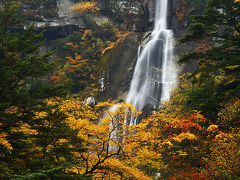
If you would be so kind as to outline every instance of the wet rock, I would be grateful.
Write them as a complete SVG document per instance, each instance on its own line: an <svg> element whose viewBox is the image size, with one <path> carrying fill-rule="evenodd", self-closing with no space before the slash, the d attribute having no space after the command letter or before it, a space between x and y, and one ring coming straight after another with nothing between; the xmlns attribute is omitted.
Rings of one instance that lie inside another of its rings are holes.
<svg viewBox="0 0 240 180"><path fill-rule="evenodd" d="M127 35L114 49L103 57L100 63L105 67L104 71L108 72L108 83L106 83L106 90L108 95L106 96L115 99L125 99L125 97L129 89L134 69L135 63L137 57L138 47L140 43L141 34L136 33L132 32Z"/></svg>
<svg viewBox="0 0 240 180"><path fill-rule="evenodd" d="M87 106L95 107L94 106L96 105L96 101L93 97L89 96L91 97L88 97L84 100Z"/></svg>

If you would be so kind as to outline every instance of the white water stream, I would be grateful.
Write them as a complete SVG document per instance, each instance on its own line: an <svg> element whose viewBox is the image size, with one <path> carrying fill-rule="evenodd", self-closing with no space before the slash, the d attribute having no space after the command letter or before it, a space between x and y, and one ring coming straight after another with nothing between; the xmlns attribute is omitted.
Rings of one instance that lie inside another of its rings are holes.
<svg viewBox="0 0 240 180"><path fill-rule="evenodd" d="M151 39L143 48L139 54L136 64L133 77L126 101L134 106L139 111L140 111L147 107L158 107L164 100L169 100L170 96L170 92L176 86L177 72L173 58L173 31L167 28L168 0L156 0L155 9L155 20L153 32L151 34ZM137 119L133 117L130 121L130 125L134 125L137 124Z"/></svg>

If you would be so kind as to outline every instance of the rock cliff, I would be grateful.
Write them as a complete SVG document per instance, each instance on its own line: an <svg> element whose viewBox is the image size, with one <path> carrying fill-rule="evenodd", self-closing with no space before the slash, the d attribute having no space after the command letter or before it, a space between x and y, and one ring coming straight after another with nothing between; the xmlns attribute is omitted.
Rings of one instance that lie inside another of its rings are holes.
<svg viewBox="0 0 240 180"><path fill-rule="evenodd" d="M72 13L69 9L74 3L79 2L79 0L19 0L23 3L22 5L21 14L25 16L27 21L26 26L27 26L34 22L39 31L46 29L45 35L47 42L46 46L41 47L43 52L51 49L55 45L51 42L57 39L65 37L84 28L85 28L84 20L83 16ZM122 99L124 99L124 95L128 92L133 72L139 44L143 33L137 33L133 32L128 35L108 55L104 56L102 62L107 63L108 69L102 69L101 73L108 72L108 82L106 86L108 97ZM189 15L201 12L203 8L202 4L198 2L206 2L203 0L192 0L190 5L199 4L195 6L195 10L187 4L183 4L190 0L169 0L168 23L169 21L168 27L174 30L175 40L188 32L187 28L190 22ZM144 0L143 2L145 16L149 19L148 30L151 31L153 23L155 7L155 0ZM197 45L197 43L181 45L176 43L175 48L175 60L179 56L193 50ZM197 63L192 61L192 64L188 64L182 67L182 72L193 72L197 67ZM91 16L100 23L107 18L103 16L100 15L96 16Z"/></svg>

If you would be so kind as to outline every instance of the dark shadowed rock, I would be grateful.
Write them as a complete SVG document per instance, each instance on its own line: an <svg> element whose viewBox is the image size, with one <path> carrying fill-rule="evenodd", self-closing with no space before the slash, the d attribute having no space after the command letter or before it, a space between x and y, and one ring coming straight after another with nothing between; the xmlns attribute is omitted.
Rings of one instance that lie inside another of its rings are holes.
<svg viewBox="0 0 240 180"><path fill-rule="evenodd" d="M128 92L130 85L134 69L134 67L137 55L138 47L140 42L139 40L140 34L131 32L127 35L113 50L104 56L101 63L109 67L107 68L105 67L104 71L108 71L109 77L106 90L108 94L108 97L110 97L114 99L125 99L126 93Z"/></svg>

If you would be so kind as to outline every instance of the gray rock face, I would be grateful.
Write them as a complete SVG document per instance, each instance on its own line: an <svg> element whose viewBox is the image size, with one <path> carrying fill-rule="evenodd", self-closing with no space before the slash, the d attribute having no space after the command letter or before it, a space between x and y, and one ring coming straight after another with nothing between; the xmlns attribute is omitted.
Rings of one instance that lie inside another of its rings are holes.
<svg viewBox="0 0 240 180"><path fill-rule="evenodd" d="M179 1L180 0L169 0L169 27L173 30L175 39L177 43L177 40L177 39L181 37L186 34L190 33L191 32L187 29L189 24L189 18L186 17L181 20L178 18L177 13L179 6L180 6ZM175 53L175 59L178 59L181 55L194 51L194 50L198 45L198 43L196 42L192 42L190 43L182 44L176 43L174 48L175 50L174 55ZM197 61L191 61L193 62L182 65L181 69L179 72L180 74L188 72L194 72L198 67Z"/></svg>
<svg viewBox="0 0 240 180"><path fill-rule="evenodd" d="M149 39L149 34L152 32L147 32L141 37L138 34L134 33L129 34L120 45L119 45L113 50L108 58L109 62L109 97L116 99L124 99L129 89L132 77L137 56L138 47L141 43L142 48ZM169 0L169 12L168 10L169 22L168 27L174 31L175 39L176 39L186 34L190 32L187 29L188 24L184 21L179 21L176 15L176 13L178 6L178 0ZM197 45L197 43L192 43L184 44L180 44L176 43L175 46L174 58L176 59L180 56L193 50ZM155 7L155 0L144 0L145 7L148 8L150 21L154 17ZM184 64L181 68L180 74L187 72L191 72L195 71L198 67L197 62L193 61L192 63ZM142 38L141 42L139 42L139 37Z"/></svg>
<svg viewBox="0 0 240 180"><path fill-rule="evenodd" d="M128 92L130 85L134 69L135 62L137 57L137 53L139 44L139 34L135 33L129 33L124 39L117 47L113 50L108 58L109 62L109 96L114 99L125 99L126 93Z"/></svg>
<svg viewBox="0 0 240 180"><path fill-rule="evenodd" d="M184 20L179 20L176 13L177 13L179 4L179 1L177 0L169 0L169 25L174 32L174 36L177 38L178 38L184 35L185 34L189 33L189 31L187 30L188 22L187 24L186 19Z"/></svg>
<svg viewBox="0 0 240 180"><path fill-rule="evenodd" d="M28 4L23 4L22 8L24 13L29 16L27 26L33 22L34 22L39 29L46 29L46 38L49 40L46 46L42 47L42 52L51 49L51 43L49 41L54 40L68 35L85 27L83 18L81 15L72 13L69 9L74 3L79 2L78 0L50 0L46 1L38 0L29 0ZM106 58L105 56L108 66L108 70L104 70L109 77L104 79L108 79L108 84L106 84L106 91L108 91L108 97L115 99L125 99L124 97L129 89L133 73L139 45L141 44L139 39L141 39L142 35L135 33L130 33L125 38ZM187 29L188 23L187 21L179 21L176 15L180 0L169 0L168 23L169 21L168 27L174 30L175 39L189 32ZM193 43L191 44L176 44L175 49L175 58L194 49L197 45L197 43ZM144 5L148 13L150 29L152 29L151 22L154 18L155 8L155 0L144 0ZM192 63L184 66L182 72L193 72L197 67L197 62ZM99 23L106 18L98 15L95 18ZM149 32L145 34L149 38ZM148 41L148 38L142 38L146 41ZM143 41L141 45L145 45Z"/></svg>
<svg viewBox="0 0 240 180"><path fill-rule="evenodd" d="M177 10L179 6L179 0L169 0L168 3L169 3L168 6L168 28L173 30L174 32L175 37L178 38L187 33L188 33L187 27L188 23L187 22L183 20L184 21L179 21L177 16L176 15ZM149 19L151 22L154 18L155 10L155 0L144 0L145 8L148 8L149 14Z"/></svg>
<svg viewBox="0 0 240 180"><path fill-rule="evenodd" d="M180 20L178 19L177 14L178 9L180 6L180 0L169 0L168 3L169 10L168 11L168 28L173 30L175 39L177 42L177 39L186 34L191 33L187 30L189 23L189 19L185 17L184 19ZM198 45L198 43L194 42L190 43L184 44L175 43L174 52L174 57L176 60L182 55L190 52L194 50ZM146 4L145 7L148 8L150 20L151 22L154 18L155 8L155 0L145 0L144 3ZM191 72L195 71L198 67L197 63L198 62L194 61L191 63L185 64L180 68L182 69L179 73ZM143 38L143 40L141 44L144 46L144 44L150 39L146 38ZM149 33L149 32L146 33L146 37Z"/></svg>
<svg viewBox="0 0 240 180"><path fill-rule="evenodd" d="M154 19L155 7L154 9L155 5L154 7L155 3L155 0L144 0L145 8L148 8L149 13L149 17L150 21L152 19Z"/></svg>

